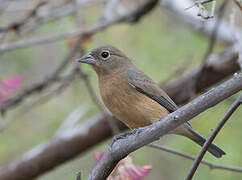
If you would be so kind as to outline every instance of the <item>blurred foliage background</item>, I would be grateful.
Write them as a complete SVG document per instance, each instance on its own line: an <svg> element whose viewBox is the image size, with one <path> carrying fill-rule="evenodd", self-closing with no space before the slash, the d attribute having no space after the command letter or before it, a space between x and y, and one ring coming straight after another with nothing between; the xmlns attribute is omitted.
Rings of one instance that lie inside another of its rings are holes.
<svg viewBox="0 0 242 180"><path fill-rule="evenodd" d="M181 66L185 63L187 64L186 71L200 65L209 42L209 38L199 33L194 31L176 19L170 12L163 8L158 7L142 19L139 23L131 25L127 24L116 25L106 30L96 34L87 46L85 50L87 52L93 48L105 44L111 44L123 50L133 61L138 67L157 82L164 82ZM62 123L73 110L81 105L89 106L90 108L84 120L98 113L98 109L92 103L82 80L78 79L62 92L45 102L28 106L39 99L38 95L32 96L14 110L10 110L6 115L0 118L1 123L12 121L0 133L0 164L3 165L15 159L33 147L46 141L53 136ZM36 82L43 80L48 74L54 70L57 65L69 50L66 39L58 42L29 48L20 49L2 54L0 58L0 79L18 74L23 75L23 83L22 88L27 87ZM133 154L135 154L134 162L138 165L152 165L152 170L147 179L151 180L160 179L164 180L179 179L183 179L191 166L192 161L171 154L146 147L143 147ZM228 154L221 159L216 159L207 153L205 159L217 163L227 165L242 166L242 158L240 154L242 150L242 144L240 139L242 123L241 119L242 115L240 108L231 118L216 138L215 143L221 147ZM64 164L36 179L43 180L48 180L57 179L62 180L71 179L75 179L76 172L81 171L86 178L88 172L95 166L95 161L93 157L93 153L107 149L107 141L96 146L75 159ZM192 126L203 134L207 136L211 130L222 117L233 101L236 97L232 97L203 113L191 121ZM76 19L72 14L57 21L50 22L41 26L35 33L40 34L38 35L68 32L76 28ZM196 155L201 148L185 138L173 135L169 135L162 138L159 143L176 149ZM194 179L205 179L209 180L220 179L234 180L242 178L242 174L220 170L212 170L201 164ZM86 26L92 24L100 18L102 7L95 7L87 9L84 13ZM97 78L92 69L88 65L83 65L84 71L89 74L96 93L100 99L98 88ZM12 12L12 16L6 17L0 17L1 24L5 24L11 18L16 18ZM227 45L221 43L216 46L217 53ZM73 65L71 62L66 71Z"/></svg>

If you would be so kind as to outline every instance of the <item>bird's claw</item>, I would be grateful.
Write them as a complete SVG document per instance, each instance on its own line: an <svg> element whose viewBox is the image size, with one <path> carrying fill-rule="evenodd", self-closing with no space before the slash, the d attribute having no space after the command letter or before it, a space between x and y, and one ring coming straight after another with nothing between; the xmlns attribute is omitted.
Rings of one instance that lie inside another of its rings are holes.
<svg viewBox="0 0 242 180"><path fill-rule="evenodd" d="M133 134L138 135L146 128L144 127L139 127L141 128L136 128L133 130Z"/></svg>
<svg viewBox="0 0 242 180"><path fill-rule="evenodd" d="M112 148L113 145L117 140L124 139L128 136L134 134L136 136L140 134L143 130L144 128L142 127L140 128L136 128L132 131L130 132L122 133L115 135L109 143L109 148Z"/></svg>
<svg viewBox="0 0 242 180"><path fill-rule="evenodd" d="M125 132L127 133L122 133L115 135L109 143L109 147L111 148L114 143L118 140L120 139L124 139L129 135L133 133L131 132Z"/></svg>

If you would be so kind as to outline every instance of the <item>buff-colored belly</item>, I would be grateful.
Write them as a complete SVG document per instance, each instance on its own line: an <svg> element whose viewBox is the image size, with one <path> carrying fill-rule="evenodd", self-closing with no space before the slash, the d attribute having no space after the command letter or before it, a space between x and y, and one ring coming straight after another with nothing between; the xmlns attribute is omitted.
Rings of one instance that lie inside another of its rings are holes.
<svg viewBox="0 0 242 180"><path fill-rule="evenodd" d="M101 92L102 98L106 106L111 112L111 113L124 123L130 128L136 128L148 125L154 122L159 120L168 114L168 111L159 104L153 100L146 96L140 93L128 85L128 87L122 87L122 89L117 89L109 90L108 92L102 91Z"/></svg>

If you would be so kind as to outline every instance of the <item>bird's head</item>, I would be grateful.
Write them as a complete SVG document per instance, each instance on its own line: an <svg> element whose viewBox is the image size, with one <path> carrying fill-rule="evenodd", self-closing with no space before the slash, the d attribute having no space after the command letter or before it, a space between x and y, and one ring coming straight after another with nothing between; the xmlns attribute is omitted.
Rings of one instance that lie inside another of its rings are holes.
<svg viewBox="0 0 242 180"><path fill-rule="evenodd" d="M111 74L115 72L123 71L124 70L129 68L132 64L131 60L123 53L118 49L110 45L104 45L106 46L101 46L92 50L87 54L76 60L78 62L90 64L98 74L104 75Z"/></svg>

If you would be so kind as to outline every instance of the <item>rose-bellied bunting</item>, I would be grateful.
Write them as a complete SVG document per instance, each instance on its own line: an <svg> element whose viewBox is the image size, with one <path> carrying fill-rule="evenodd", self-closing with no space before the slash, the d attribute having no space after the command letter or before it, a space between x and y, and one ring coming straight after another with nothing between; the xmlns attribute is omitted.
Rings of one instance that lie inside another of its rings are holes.
<svg viewBox="0 0 242 180"><path fill-rule="evenodd" d="M102 99L105 105L111 112L116 117L127 125L130 129L146 126L161 119L168 114L176 110L177 106L165 92L150 78L136 67L126 55L118 49L110 45L106 45L94 49L89 53L77 60L79 62L90 64L97 73L99 81L99 86ZM190 123L184 123L184 124L171 131L170 133L181 135L187 137L201 146L205 143L206 139L205 137L191 127ZM226 153L214 144L211 144L208 150L211 154L218 158L219 158Z"/></svg>

